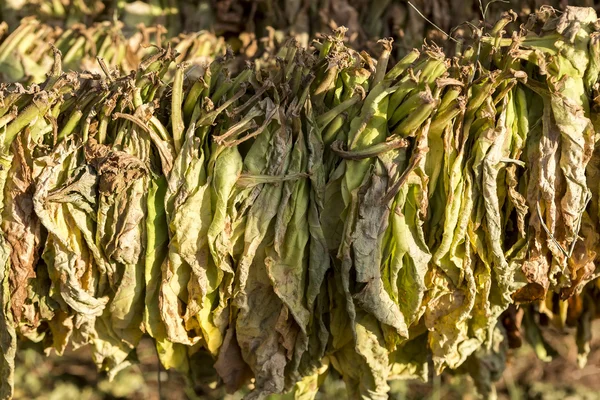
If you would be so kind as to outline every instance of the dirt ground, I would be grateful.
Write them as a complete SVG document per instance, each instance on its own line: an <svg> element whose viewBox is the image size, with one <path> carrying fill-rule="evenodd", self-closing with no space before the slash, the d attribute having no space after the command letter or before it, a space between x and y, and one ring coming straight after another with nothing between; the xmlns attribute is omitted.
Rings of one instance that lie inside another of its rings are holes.
<svg viewBox="0 0 600 400"><path fill-rule="evenodd" d="M22 347L18 354L15 390L15 399L74 400L134 399L147 400L211 400L215 399L238 400L244 394L228 395L221 391L205 387L188 388L182 376L176 373L160 370L151 340L147 339L142 342L138 350L139 363L119 373L113 382L109 382L105 377L98 373L86 350L70 351L62 357L41 355L33 346ZM577 354L572 334L549 333L546 337L560 355L548 363L541 362L527 345L510 353L508 366L500 382L496 385L498 399L507 400L533 399L538 400L591 400L600 399L600 321L596 321L594 328L595 335L587 365L581 369L577 367ZM466 377L443 375L427 383L398 381L390 383L391 389L390 398L395 400L422 399L436 400L477 399L472 381ZM330 374L317 398L322 399L345 399L344 382ZM290 396L272 396L270 400L283 400Z"/></svg>

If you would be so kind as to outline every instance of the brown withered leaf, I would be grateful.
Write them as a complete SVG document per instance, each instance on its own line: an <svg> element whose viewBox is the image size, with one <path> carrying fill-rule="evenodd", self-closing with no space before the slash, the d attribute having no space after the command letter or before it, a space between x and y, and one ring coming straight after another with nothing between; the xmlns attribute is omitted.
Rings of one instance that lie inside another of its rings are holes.
<svg viewBox="0 0 600 400"><path fill-rule="evenodd" d="M530 282L525 286L516 291L512 296L513 301L517 303L525 303L532 302L543 299L547 290L547 289L538 283L534 282Z"/></svg>
<svg viewBox="0 0 600 400"><path fill-rule="evenodd" d="M517 290L512 296L513 301L517 303L526 303L544 299L548 290L550 283L548 276L548 271L550 270L550 266L546 257L542 252L547 248L536 239L532 239L533 244L530 256L523 262L522 269L528 282L525 286Z"/></svg>
<svg viewBox="0 0 600 400"><path fill-rule="evenodd" d="M296 343L296 339L300 330L297 324L286 306L282 306L275 328L276 331L280 334L280 338L279 342L286 350L286 354L288 359L292 359L292 358Z"/></svg>
<svg viewBox="0 0 600 400"><path fill-rule="evenodd" d="M585 245L583 241L579 240L575 244L573 253L568 262L570 268L571 274L570 278L572 282L570 286L561 290L561 298L566 299L580 292L584 285L594 278L594 273L596 269L594 261L596 257L596 252L592 250L587 250L590 248Z"/></svg>
<svg viewBox="0 0 600 400"><path fill-rule="evenodd" d="M223 344L216 362L214 366L218 374L223 381L229 393L235 392L247 381L252 377L252 371L243 359L239 345L236 338L235 327L230 326L225 336Z"/></svg>
<svg viewBox="0 0 600 400"><path fill-rule="evenodd" d="M146 167L142 161L136 157L127 153L113 149L107 146L98 143L94 138L90 138L85 147L85 155L87 162L95 168L99 176L99 191L103 194L111 194L118 193L128 188L131 183L145 174L147 171Z"/></svg>
<svg viewBox="0 0 600 400"><path fill-rule="evenodd" d="M7 181L5 188L5 205L2 217L2 229L11 248L10 260L11 264L9 278L11 297L11 305L15 319L18 323L22 316L22 311L28 295L29 280L36 277L35 266L39 257L40 237L40 223L33 209L32 197L35 190L32 177L32 170L26 161L32 157L26 155L24 144L28 145L29 137L27 129L12 143L12 150L14 155L9 176L12 178ZM29 323L36 323L32 319Z"/></svg>

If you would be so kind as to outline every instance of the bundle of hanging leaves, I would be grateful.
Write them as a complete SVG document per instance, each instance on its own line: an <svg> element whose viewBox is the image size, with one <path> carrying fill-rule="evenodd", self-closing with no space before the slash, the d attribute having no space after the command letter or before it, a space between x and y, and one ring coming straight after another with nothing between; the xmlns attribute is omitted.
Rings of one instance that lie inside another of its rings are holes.
<svg viewBox="0 0 600 400"><path fill-rule="evenodd" d="M102 73L62 73L60 52L56 51L49 76L41 85L2 85L0 92L0 185L2 189L0 251L0 357L1 397L11 397L16 342L24 339L40 343L49 352L89 346L98 368L112 376L135 361L135 348L144 334L154 338L162 366L213 381L233 391L249 385L249 399L290 391L300 398L313 398L329 370L336 370L345 381L350 398L387 398L389 379L428 378L431 364L436 375L447 369L471 374L482 394L491 395L504 366L508 348L520 345L523 335L545 360L554 353L543 339L544 322L575 328L582 365L589 350L590 328L599 296L596 264L599 242L600 146L596 146L599 123L600 28L594 9L569 7L562 14L546 8L509 38L503 30L516 15L507 13L471 47L461 49L450 59L436 46L411 51L395 65L388 65L393 43L383 39L378 59L345 46L341 29L306 48L291 41L272 56L234 73L230 54L197 68L198 78L192 78L172 47L152 53L129 75L104 64Z"/></svg>

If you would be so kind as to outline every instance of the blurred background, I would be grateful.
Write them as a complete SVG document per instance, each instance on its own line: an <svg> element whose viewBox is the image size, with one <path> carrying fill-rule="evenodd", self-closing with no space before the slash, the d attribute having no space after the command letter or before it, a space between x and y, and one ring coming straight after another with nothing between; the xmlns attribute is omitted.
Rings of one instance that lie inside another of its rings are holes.
<svg viewBox="0 0 600 400"><path fill-rule="evenodd" d="M472 35L470 24L478 25L483 13L487 22L496 21L505 11L514 10L524 21L530 13L542 7L551 7L562 9L568 5L598 7L594 0L400 0L148 0L144 1L116 0L1 0L0 5L0 19L7 22L10 28L14 28L23 17L33 15L40 21L50 25L65 28L81 24L90 25L96 22L120 20L124 23L126 31L133 30L140 24L150 26L159 24L166 28L169 36L175 36L183 32L193 32L205 30L226 38L233 47L242 47L247 51L254 51L256 47L255 41L266 40L276 35L292 35L305 45L317 34L326 34L340 26L346 27L348 41L357 47L378 51L377 40L386 37L394 38L397 51L402 52L422 45L423 40L444 42L446 37L441 30L458 38Z"/></svg>
<svg viewBox="0 0 600 400"><path fill-rule="evenodd" d="M118 373L113 383L100 374L84 349L68 351L61 357L54 356L46 357L31 343L23 344L18 352L15 379L15 399L66 400L136 399L145 400L181 400L185 399L211 400L215 399L237 400L243 397L243 391L230 396L223 391L199 384L186 385L186 379L176 372L160 369L153 342L149 338L142 341L136 353L140 363ZM499 399L508 400L526 399L547 400L597 400L600 396L600 321L596 321L592 329L596 334L592 344L587 366L580 369L577 365L577 351L574 340L574 332L548 330L544 332L546 339L558 353L554 360L547 362L541 361L529 345L510 351L506 369L496 386ZM434 400L477 399L477 394L470 378L466 376L454 376L446 373L439 377L430 377L429 382L411 381L395 381L390 383L391 390L390 398L395 400L422 399ZM317 397L322 400L347 398L343 381L331 371ZM270 396L269 399L286 399L286 396Z"/></svg>

